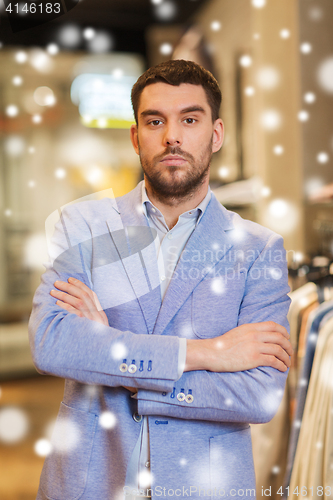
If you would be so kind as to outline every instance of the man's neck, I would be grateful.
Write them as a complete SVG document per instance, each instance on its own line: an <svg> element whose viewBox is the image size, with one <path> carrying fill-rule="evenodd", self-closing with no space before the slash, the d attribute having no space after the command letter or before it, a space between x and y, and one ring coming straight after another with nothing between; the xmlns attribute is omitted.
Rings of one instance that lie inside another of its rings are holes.
<svg viewBox="0 0 333 500"><path fill-rule="evenodd" d="M186 198L185 199L173 198L168 199L167 203L157 197L146 178L145 180L145 185L148 197L157 209L158 208L163 215L169 229L172 229L176 224L180 215L185 212L196 208L200 204L207 194L209 183L208 185L209 180L199 187L198 190L193 193Z"/></svg>

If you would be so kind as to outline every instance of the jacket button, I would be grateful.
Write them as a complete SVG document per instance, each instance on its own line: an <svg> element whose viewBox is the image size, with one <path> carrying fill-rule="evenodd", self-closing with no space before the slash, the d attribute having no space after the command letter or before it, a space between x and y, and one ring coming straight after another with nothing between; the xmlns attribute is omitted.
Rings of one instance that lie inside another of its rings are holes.
<svg viewBox="0 0 333 500"><path fill-rule="evenodd" d="M188 403L192 403L194 398L193 399L193 395L189 394L185 397L185 401Z"/></svg>
<svg viewBox="0 0 333 500"><path fill-rule="evenodd" d="M137 366L134 364L130 364L128 368L128 372L132 374L134 374L137 370Z"/></svg>
<svg viewBox="0 0 333 500"><path fill-rule="evenodd" d="M132 416L135 422L141 422L143 417L142 416L135 412Z"/></svg>
<svg viewBox="0 0 333 500"><path fill-rule="evenodd" d="M184 393L182 392L181 392L177 394L177 400L181 402L185 400L186 397Z"/></svg>
<svg viewBox="0 0 333 500"><path fill-rule="evenodd" d="M128 367L126 363L122 363L119 367L120 371L124 373L125 372L128 370Z"/></svg>

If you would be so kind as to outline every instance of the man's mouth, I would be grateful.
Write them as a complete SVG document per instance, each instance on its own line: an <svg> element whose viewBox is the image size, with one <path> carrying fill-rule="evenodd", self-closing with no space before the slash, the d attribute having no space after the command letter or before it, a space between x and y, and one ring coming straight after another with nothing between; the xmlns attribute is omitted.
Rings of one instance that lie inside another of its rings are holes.
<svg viewBox="0 0 333 500"><path fill-rule="evenodd" d="M160 161L163 163L167 164L171 166L182 166L187 160L181 156L177 155L167 155Z"/></svg>

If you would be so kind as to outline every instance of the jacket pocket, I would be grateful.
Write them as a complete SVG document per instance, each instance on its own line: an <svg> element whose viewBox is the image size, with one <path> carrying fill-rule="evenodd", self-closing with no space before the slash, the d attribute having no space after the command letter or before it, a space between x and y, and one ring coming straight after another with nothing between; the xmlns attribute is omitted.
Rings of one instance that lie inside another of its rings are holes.
<svg viewBox="0 0 333 500"><path fill-rule="evenodd" d="M41 476L41 488L49 500L78 500L82 495L86 485L89 465L94 439L98 417L94 414L75 409L61 403L58 415L51 440L52 450L45 461Z"/></svg>
<svg viewBox="0 0 333 500"><path fill-rule="evenodd" d="M228 433L210 438L210 481L212 490L216 489L218 497L233 497L238 499L255 500L256 496L255 491L255 476L252 450L251 431L250 427L237 431Z"/></svg>
<svg viewBox="0 0 333 500"><path fill-rule="evenodd" d="M237 326L240 307L244 295L245 287L246 273L242 272L230 272L224 275L211 278L206 278L200 282L198 286L194 289L192 296L192 328L196 336L200 338L212 338L223 334Z"/></svg>

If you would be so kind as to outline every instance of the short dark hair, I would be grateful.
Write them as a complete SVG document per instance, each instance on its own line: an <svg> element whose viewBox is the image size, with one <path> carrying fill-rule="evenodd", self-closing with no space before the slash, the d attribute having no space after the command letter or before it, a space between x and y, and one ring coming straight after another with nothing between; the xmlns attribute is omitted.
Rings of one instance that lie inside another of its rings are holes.
<svg viewBox="0 0 333 500"><path fill-rule="evenodd" d="M131 100L136 122L138 124L138 109L142 92L146 86L156 83L161 82L176 86L185 83L196 85L201 85L205 91L208 103L211 109L213 122L219 118L219 111L222 99L222 95L218 83L212 74L206 69L192 61L182 60L169 60L148 69L138 78L132 89L131 96Z"/></svg>

